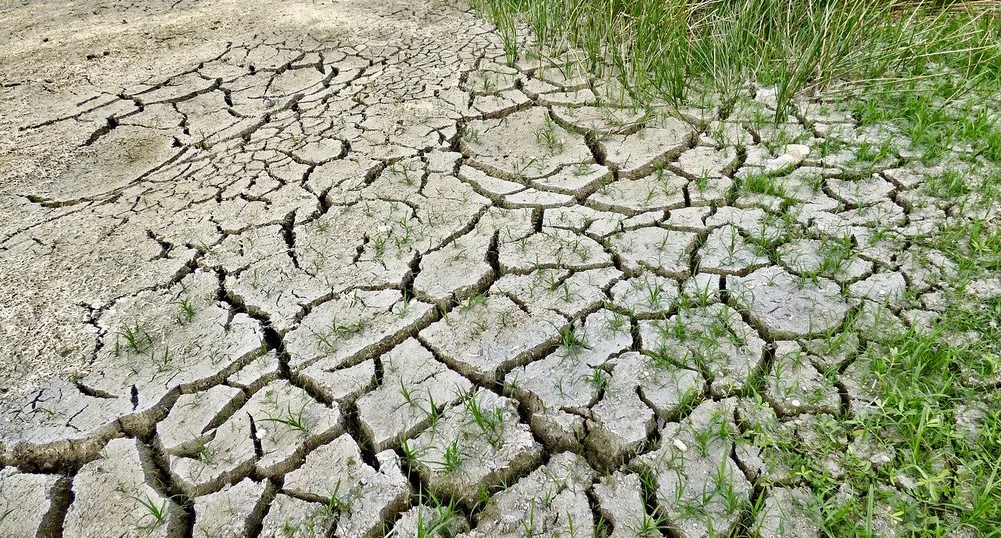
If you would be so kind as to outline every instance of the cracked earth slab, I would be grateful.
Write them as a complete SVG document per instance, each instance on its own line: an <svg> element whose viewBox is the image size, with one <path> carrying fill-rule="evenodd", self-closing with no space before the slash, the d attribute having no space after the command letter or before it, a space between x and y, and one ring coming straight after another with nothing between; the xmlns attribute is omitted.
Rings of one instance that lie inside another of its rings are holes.
<svg viewBox="0 0 1001 538"><path fill-rule="evenodd" d="M712 532L730 532L740 519L740 511L748 506L751 486L731 456L736 428L732 421L734 399L701 403L684 422L668 424L663 431L663 445L658 449L640 458L638 464L640 470L652 474L656 483L656 500L674 527L683 536L706 536Z"/></svg>
<svg viewBox="0 0 1001 538"><path fill-rule="evenodd" d="M487 390L468 394L463 402L445 411L439 419L404 449L412 455L412 464L433 493L453 498L470 505L474 504L482 488L489 488L509 481L535 467L542 454L542 446L534 440L527 426L519 421L515 402Z"/></svg>
<svg viewBox="0 0 1001 538"><path fill-rule="evenodd" d="M942 281L959 271L944 253L914 241L955 214L922 191L928 171L904 158L860 173L847 154L821 152L822 137L850 138L851 116L751 127L746 117L768 104L768 91L722 118L717 110L650 111L618 106L601 94L610 87L565 59L528 58L507 65L502 37L468 11L434 2L237 3L182 1L94 9L22 6L4 12L12 30L1 38L0 207L0 293L14 300L0 312L0 374L0 534L15 536L301 536L376 537L445 529L454 536L633 536L657 524L675 535L696 538L738 530L760 536L817 536L820 525L791 457L775 449L775 438L806 446L822 438L879 466L889 457L879 439L848 438L839 421L871 413L879 398L864 350L885 339L887 331L923 326L944 310ZM971 294L996 295L996 281L971 283Z"/></svg>

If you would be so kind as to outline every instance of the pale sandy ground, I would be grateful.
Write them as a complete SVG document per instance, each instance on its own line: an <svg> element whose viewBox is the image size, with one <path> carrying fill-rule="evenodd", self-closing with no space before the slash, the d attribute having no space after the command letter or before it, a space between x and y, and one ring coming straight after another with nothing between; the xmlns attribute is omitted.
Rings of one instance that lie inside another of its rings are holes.
<svg viewBox="0 0 1001 538"><path fill-rule="evenodd" d="M66 255L65 265L9 253L12 236L52 217L54 213L28 200L28 195L64 201L102 192L100 175L117 175L117 156L82 146L104 118L90 118L97 122L55 121L79 114L109 97L144 84L154 84L220 55L230 44L301 39L310 35L318 40L365 45L395 34L389 28L396 24L404 35L420 30L424 14L441 3L367 1L285 1L234 0L224 1L158 0L133 2L103 1L0 1L0 243L0 389L28 390L36 377L64 373L82 366L93 350L94 334L83 330L90 308L119 293L106 287L108 273L129 272L116 263L117 249L109 243L83 257Z"/></svg>

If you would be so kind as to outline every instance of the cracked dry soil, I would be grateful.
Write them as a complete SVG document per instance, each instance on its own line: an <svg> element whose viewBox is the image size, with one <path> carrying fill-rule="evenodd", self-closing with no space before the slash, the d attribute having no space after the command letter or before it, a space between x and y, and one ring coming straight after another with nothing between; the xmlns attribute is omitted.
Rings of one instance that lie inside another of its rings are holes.
<svg viewBox="0 0 1001 538"><path fill-rule="evenodd" d="M4 24L0 113L0 210L0 367L4 383L0 423L0 535L13 537L206 536L411 536L437 515L429 494L457 510L447 530L457 536L636 536L655 513L680 537L697 538L734 529L766 495L755 529L766 536L817 536L806 490L746 432L763 424L808 438L836 417L864 411L871 399L849 365L871 331L930 313L901 310L903 293L933 293L927 264L906 265L909 243L875 236L873 226L891 224L905 235L943 217L934 207L912 215L913 184L892 169L859 182L844 155L818 157L808 146L770 149L739 107L728 117L710 109L650 116L598 99L615 88L567 69L565 59L506 62L502 39L468 10L417 2L27 2L0 7ZM796 122L778 126L816 146L826 137L856 137L851 117L820 117L803 107ZM758 174L782 185L783 197L737 190L735 181ZM831 237L851 239L851 257L820 270ZM850 313L863 321L837 339L845 349L829 346ZM759 384L765 403L738 397L749 384ZM774 105L763 90L751 108Z"/></svg>

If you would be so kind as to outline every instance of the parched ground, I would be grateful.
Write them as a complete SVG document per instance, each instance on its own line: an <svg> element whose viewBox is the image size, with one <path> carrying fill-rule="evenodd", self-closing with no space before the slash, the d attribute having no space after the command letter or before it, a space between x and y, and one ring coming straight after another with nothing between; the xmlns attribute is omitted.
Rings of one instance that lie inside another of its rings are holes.
<svg viewBox="0 0 1001 538"><path fill-rule="evenodd" d="M713 107L671 113L620 107L617 87L582 76L568 59L506 61L502 39L471 12L436 2L170 1L146 2L4 2L0 40L0 391L0 533L4 536L425 537L443 528L458 536L646 536L663 526L686 538L745 533L766 536L818 536L816 494L796 477L797 463L773 448L777 438L805 448L820 442L879 466L880 446L838 425L880 406L864 356L889 330L926 327L944 307L944 286L957 263L917 239L956 219L959 200L938 198L942 181L892 129L858 128L852 115L801 102L795 119L776 125L756 121L774 107L774 95L762 88L727 114ZM877 531L891 533L900 520L891 502L874 508ZM998 281L981 280L974 289L996 295ZM963 178L984 175L970 163ZM989 389L1000 379L975 379Z"/></svg>

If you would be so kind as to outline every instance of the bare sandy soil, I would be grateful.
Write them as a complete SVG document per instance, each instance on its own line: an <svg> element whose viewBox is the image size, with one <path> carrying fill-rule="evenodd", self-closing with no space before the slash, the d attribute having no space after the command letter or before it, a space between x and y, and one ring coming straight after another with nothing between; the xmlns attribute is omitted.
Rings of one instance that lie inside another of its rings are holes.
<svg viewBox="0 0 1001 538"><path fill-rule="evenodd" d="M150 274L134 256L136 248L149 248L149 238L108 239L108 228L60 225L59 216L80 211L86 200L97 199L177 153L156 142L170 141L184 130L173 125L87 144L112 114L129 112L99 108L124 93L130 94L165 82L219 56L233 45L271 43L294 47L304 43L340 43L366 46L422 32L429 6L413 7L410 2L185 1L145 2L3 2L0 11L0 175L0 298L0 338L7 343L0 352L0 390L25 392L39 376L62 374L84 366L94 351L94 331L87 328L90 312L129 292L161 283L164 275ZM35 242L33 255L23 251L24 231L51 223L41 235L45 245ZM264 68L277 59L264 57L256 61ZM57 244L72 242L62 253Z"/></svg>

